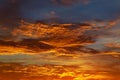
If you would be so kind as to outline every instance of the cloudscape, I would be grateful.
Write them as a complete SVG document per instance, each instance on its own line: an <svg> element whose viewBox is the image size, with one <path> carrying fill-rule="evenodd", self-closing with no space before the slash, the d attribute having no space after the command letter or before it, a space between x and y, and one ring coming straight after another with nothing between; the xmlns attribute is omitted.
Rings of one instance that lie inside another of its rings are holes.
<svg viewBox="0 0 120 80"><path fill-rule="evenodd" d="M120 1L118 0L0 0L0 80L120 80L120 26Z"/></svg>

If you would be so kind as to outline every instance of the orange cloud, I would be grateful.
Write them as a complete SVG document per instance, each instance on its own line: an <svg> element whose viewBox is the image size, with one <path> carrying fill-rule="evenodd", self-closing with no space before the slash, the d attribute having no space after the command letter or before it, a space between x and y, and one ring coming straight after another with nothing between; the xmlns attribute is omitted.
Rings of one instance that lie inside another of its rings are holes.
<svg viewBox="0 0 120 80"><path fill-rule="evenodd" d="M83 43L87 44L85 43L90 43L94 42L88 39L87 41L87 38L90 38L89 35L85 35L84 37L84 34L85 32L90 30L94 30L94 29L91 24L85 24L87 25L83 24L76 25L74 24L62 24L50 25L38 23L37 24L25 23L23 24L18 28L14 29L12 33L13 35L14 36L19 38L17 39L28 38L38 38L42 39L39 41L41 42L52 45L59 47L64 46L70 44L72 45L77 44L79 45L80 43L83 44L81 43L85 44ZM81 37L85 40L83 41L79 40L79 37ZM71 43L74 42L75 42L76 40L76 43ZM73 29L69 29L71 28L73 27ZM80 41L77 41L78 40Z"/></svg>
<svg viewBox="0 0 120 80"><path fill-rule="evenodd" d="M119 80L120 78L119 73L120 75L120 54L119 56L120 49L119 30L118 29L120 21L119 20L111 21L90 21L88 22L75 24L71 23L62 24L56 23L46 24L39 21L35 23L31 23L23 21L17 26L19 21L19 19L16 24L16 19L15 19L8 16L5 17L3 13L3 23L7 24L6 26L9 24L11 27L3 27L3 25L0 25L0 80ZM91 0L52 0L52 2L58 5L63 5L67 6L76 4L81 3L87 3ZM60 16L57 16L56 12L53 11L45 15L46 17L55 18ZM12 11L8 10L9 8L5 9L6 15L8 11L14 16ZM97 48L102 47L99 45L103 45L102 49L101 50L95 49ZM15 0L12 0L13 5L15 2ZM12 19L14 21L9 21Z"/></svg>
<svg viewBox="0 0 120 80"><path fill-rule="evenodd" d="M65 54L74 53L82 53L80 52L87 53L98 53L100 52L96 50L91 48L87 48L86 46L91 45L95 43L98 36L99 37L101 35L100 31L104 31L104 27L106 30L108 29L115 25L117 23L114 21L106 22L98 21L93 21L84 23L76 24L44 24L40 22L35 23L31 23L23 21L21 21L20 26L17 27L13 29L9 34L9 31L6 35L6 37L8 37L8 39L6 38L2 38L1 36L0 46L2 47L3 45L3 48L0 49L1 53L12 53L12 51L12 49L14 54L15 53L26 53L24 52L31 53L35 53L48 52L52 50L56 51L56 53L61 53ZM6 32L7 31L9 30L5 28ZM15 52L13 49L17 49L16 50ZM11 37L9 37L10 34Z"/></svg>
<svg viewBox="0 0 120 80"><path fill-rule="evenodd" d="M17 42L12 41L8 41L0 40L0 48L1 46L0 50L0 54L15 54L22 53L20 54L25 53L34 53L34 54L39 52L40 53L41 52L48 51L52 49L54 49L54 47L48 45L43 43L41 43L37 40L33 39L24 39L24 40Z"/></svg>
<svg viewBox="0 0 120 80"><path fill-rule="evenodd" d="M62 65L64 66L50 65L39 66L31 65L25 66L15 63L1 63L0 66L0 79L4 80L8 79L6 80L35 80L33 79L40 80L66 80L66 79L73 80L81 80L79 79L86 80L101 80L99 79L104 80L119 80L119 76L117 75L113 72L97 71L93 69L94 70L80 70L82 69L78 66L66 66ZM14 73L14 78L13 76Z"/></svg>

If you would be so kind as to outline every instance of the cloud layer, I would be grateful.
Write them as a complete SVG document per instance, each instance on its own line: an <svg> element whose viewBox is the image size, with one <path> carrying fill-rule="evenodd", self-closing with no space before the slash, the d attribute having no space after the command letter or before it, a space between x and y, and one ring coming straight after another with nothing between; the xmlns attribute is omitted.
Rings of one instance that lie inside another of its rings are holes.
<svg viewBox="0 0 120 80"><path fill-rule="evenodd" d="M0 80L119 80L120 68L120 30L119 25L120 27L119 10L119 4L120 4L119 0L114 1L112 0L54 0L46 0L42 1L38 0L0 0Z"/></svg>

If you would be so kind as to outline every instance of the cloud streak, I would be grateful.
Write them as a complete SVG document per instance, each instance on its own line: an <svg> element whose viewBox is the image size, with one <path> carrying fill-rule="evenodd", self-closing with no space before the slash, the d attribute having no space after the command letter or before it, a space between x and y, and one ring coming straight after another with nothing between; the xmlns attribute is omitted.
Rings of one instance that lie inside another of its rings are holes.
<svg viewBox="0 0 120 80"><path fill-rule="evenodd" d="M51 0L54 4L67 6L73 5L77 3L81 3L86 4L90 1L88 0Z"/></svg>
<svg viewBox="0 0 120 80"><path fill-rule="evenodd" d="M98 79L107 80L115 80L113 79L119 80L119 75L118 75L120 72L117 70L119 69L118 65L111 68L108 67L112 65L107 65L106 69L108 70L104 70L104 67L97 66L92 66L92 68L87 69L86 65L78 66L68 66L62 65L60 66L56 65L52 65L36 66L34 65L24 66L20 64L16 63L1 63L0 66L0 78L3 80L15 80L19 79L28 80L28 79L32 80L36 79L40 80L39 79L43 80L43 79L47 80L51 79L62 80L67 80L65 79L74 80L80 79L89 80L100 80ZM16 77L15 75L13 79L12 77L14 76L12 74L16 75ZM6 74L10 74L7 76L6 78ZM97 68L97 70L94 68L95 67ZM20 76L17 76L18 74Z"/></svg>

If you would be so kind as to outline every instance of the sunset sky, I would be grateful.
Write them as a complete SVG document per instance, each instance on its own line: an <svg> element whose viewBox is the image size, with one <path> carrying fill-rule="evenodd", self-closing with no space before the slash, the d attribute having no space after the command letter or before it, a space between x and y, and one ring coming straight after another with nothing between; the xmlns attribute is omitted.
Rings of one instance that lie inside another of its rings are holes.
<svg viewBox="0 0 120 80"><path fill-rule="evenodd" d="M0 80L120 80L120 0L0 0Z"/></svg>

